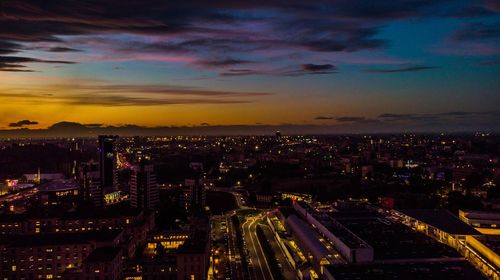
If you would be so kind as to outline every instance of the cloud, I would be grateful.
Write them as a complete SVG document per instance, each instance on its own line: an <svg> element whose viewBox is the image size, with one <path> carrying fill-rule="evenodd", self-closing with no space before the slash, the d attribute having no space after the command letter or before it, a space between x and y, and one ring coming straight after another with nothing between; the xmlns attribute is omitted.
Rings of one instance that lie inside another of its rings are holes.
<svg viewBox="0 0 500 280"><path fill-rule="evenodd" d="M365 72L374 73L389 73L408 72L415 72L435 69L438 67L424 66L407 66L405 67L396 68L388 69L382 69L378 68L370 69L365 70Z"/></svg>
<svg viewBox="0 0 500 280"><path fill-rule="evenodd" d="M221 75L219 76L230 77L244 76L253 75L263 75L267 73L264 71L255 70L249 69L230 69L226 71L219 74Z"/></svg>
<svg viewBox="0 0 500 280"><path fill-rule="evenodd" d="M332 117L322 116L318 116L313 119L315 120L331 120L335 118Z"/></svg>
<svg viewBox="0 0 500 280"><path fill-rule="evenodd" d="M464 25L459 29L452 34L451 38L456 41L460 42L467 41L482 41L496 39L500 39L500 22L496 22L492 24L488 24L475 22L476 23L469 23Z"/></svg>
<svg viewBox="0 0 500 280"><path fill-rule="evenodd" d="M327 1L311 1L291 0L285 5L280 1L273 0L239 1L204 1L196 0L176 1L174 5L168 1L154 0L146 5L142 0L119 1L115 0L65 1L64 5L52 2L34 0L30 1L14 1L2 1L2 16L0 20L0 41L26 45L44 43L59 44L46 51L58 53L81 51L88 48L111 57L128 57L132 59L145 58L144 54L176 55L182 53L190 56L194 65L215 68L238 65L251 62L263 65L276 58L273 53L277 50L283 53L306 52L353 52L385 48L391 42L377 37L380 29L386 22L397 19L429 16L436 7L446 7L446 1L418 0L401 0L397 2L349 0ZM0 46L0 53L6 54L21 50L16 45L5 48ZM242 71L227 71L222 76L244 75ZM228 58L212 59L222 53ZM322 72L302 69L312 73ZM265 75L269 72L258 72ZM257 70L251 70L256 75Z"/></svg>
<svg viewBox="0 0 500 280"><path fill-rule="evenodd" d="M25 64L34 63L57 64L73 64L75 63L70 61L52 60L45 60L33 58L26 57L12 56L0 56L0 71L9 71L30 72L34 70L27 69Z"/></svg>
<svg viewBox="0 0 500 280"><path fill-rule="evenodd" d="M330 64L302 64L301 66L303 70L308 71L314 72L319 71L325 71L334 70L335 68L336 67Z"/></svg>
<svg viewBox="0 0 500 280"><path fill-rule="evenodd" d="M81 106L88 105L113 106L154 106L188 104L230 104L253 103L255 98L269 97L272 93L264 92L255 92L237 91L217 90L198 87L187 86L165 85L125 84L111 84L94 81L89 81L80 83L76 82L72 84L48 84L46 87L38 86L35 91L43 93L33 93L34 90L28 87L22 88L9 88L0 93L0 97L5 98L17 99L26 102L39 103L37 102L58 103ZM51 95L42 94L49 91Z"/></svg>
<svg viewBox="0 0 500 280"><path fill-rule="evenodd" d="M292 77L315 74L332 74L337 72L335 66L330 64L302 64L298 66L291 66L274 69L261 69L239 68L232 68L220 73L220 76L231 77L258 75L285 76Z"/></svg>
<svg viewBox="0 0 500 280"><path fill-rule="evenodd" d="M82 51L77 49L65 47L53 47L51 48L50 48L46 51L53 52L79 52Z"/></svg>
<svg viewBox="0 0 500 280"><path fill-rule="evenodd" d="M33 125L37 125L39 123L35 121L26 120L22 120L14 123L11 123L10 122L9 127L15 128L27 126Z"/></svg>
<svg viewBox="0 0 500 280"><path fill-rule="evenodd" d="M196 62L196 64L207 67L221 67L237 65L246 64L250 63L253 61L230 58L222 58L224 59L212 60L200 60Z"/></svg>
<svg viewBox="0 0 500 280"><path fill-rule="evenodd" d="M363 117L353 117L345 116L343 117L337 117L336 120L340 122L362 122L367 121L367 118Z"/></svg>
<svg viewBox="0 0 500 280"><path fill-rule="evenodd" d="M0 55L2 55L14 53L18 52L21 48L22 50L22 45L20 44L8 41L2 41L0 38Z"/></svg>

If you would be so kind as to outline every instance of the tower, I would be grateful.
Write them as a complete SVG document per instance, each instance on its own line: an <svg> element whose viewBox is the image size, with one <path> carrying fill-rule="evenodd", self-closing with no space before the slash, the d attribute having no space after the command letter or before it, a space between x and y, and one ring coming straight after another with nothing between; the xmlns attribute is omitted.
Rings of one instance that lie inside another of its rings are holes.
<svg viewBox="0 0 500 280"><path fill-rule="evenodd" d="M152 164L148 164L144 162L142 162L132 168L132 174L130 184L130 196L131 206L135 208L146 209L155 209L159 204L159 187L156 182L156 177L154 173L154 167Z"/></svg>
<svg viewBox="0 0 500 280"><path fill-rule="evenodd" d="M188 210L193 214L197 214L202 213L206 204L206 193L202 177L203 173L203 164L199 163L191 162L190 166L194 173L192 179L186 179L185 182L186 187L185 192L185 197L188 201Z"/></svg>
<svg viewBox="0 0 500 280"><path fill-rule="evenodd" d="M94 206L101 207L103 206L103 195L101 187L99 171L99 166L91 161L87 163L82 163L79 168L80 194L83 201L91 202Z"/></svg>
<svg viewBox="0 0 500 280"><path fill-rule="evenodd" d="M99 141L99 146L98 150L99 154L99 172L101 183L102 191L107 193L118 190L117 175L117 167L116 169L117 162L116 143L118 136L112 135L101 135L98 137Z"/></svg>

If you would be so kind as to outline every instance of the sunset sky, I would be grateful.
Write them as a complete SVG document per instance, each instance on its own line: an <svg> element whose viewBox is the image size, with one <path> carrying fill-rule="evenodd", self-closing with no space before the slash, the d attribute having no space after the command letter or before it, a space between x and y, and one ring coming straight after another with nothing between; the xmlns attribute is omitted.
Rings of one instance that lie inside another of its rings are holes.
<svg viewBox="0 0 500 280"><path fill-rule="evenodd" d="M151 127L170 126L271 125L290 124L349 128L353 131L367 127L424 128L458 128L465 123L467 129L497 127L500 120L500 0L438 0L364 1L347 0L317 1L234 1L96 0L90 1L0 0L0 129L43 129L62 121L108 126L134 125Z"/></svg>

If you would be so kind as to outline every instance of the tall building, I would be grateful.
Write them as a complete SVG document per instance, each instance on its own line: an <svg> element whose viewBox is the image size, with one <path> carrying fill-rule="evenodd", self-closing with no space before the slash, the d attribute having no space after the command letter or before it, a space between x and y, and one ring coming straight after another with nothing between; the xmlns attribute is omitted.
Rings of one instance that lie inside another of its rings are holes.
<svg viewBox="0 0 500 280"><path fill-rule="evenodd" d="M87 202L91 202L94 206L101 207L103 206L103 195L101 187L99 165L91 161L86 163L82 163L79 168L80 195L82 200Z"/></svg>
<svg viewBox="0 0 500 280"><path fill-rule="evenodd" d="M200 163L191 163L190 166L194 173L192 179L185 179L185 184L186 188L184 189L183 198L183 202L185 209L194 214L202 213L206 205L206 192L204 184L202 179L203 171L203 165Z"/></svg>
<svg viewBox="0 0 500 280"><path fill-rule="evenodd" d="M154 173L154 166L151 164L147 164L143 162L137 165L132 168L132 173L130 185L130 194L131 206L136 208L145 209L155 209L159 204L159 187L156 182L156 177Z"/></svg>
<svg viewBox="0 0 500 280"><path fill-rule="evenodd" d="M104 192L112 192L118 190L117 175L117 164L116 141L119 136L111 135L100 135L98 139L99 139L99 167L101 182L101 187Z"/></svg>

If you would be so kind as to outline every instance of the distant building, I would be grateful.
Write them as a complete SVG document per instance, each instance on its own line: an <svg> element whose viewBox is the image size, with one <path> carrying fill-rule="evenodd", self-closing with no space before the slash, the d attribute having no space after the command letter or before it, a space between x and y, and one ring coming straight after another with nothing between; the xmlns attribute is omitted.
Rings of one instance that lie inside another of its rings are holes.
<svg viewBox="0 0 500 280"><path fill-rule="evenodd" d="M279 141L281 140L282 135L280 131L276 131L275 134L276 140Z"/></svg>
<svg viewBox="0 0 500 280"><path fill-rule="evenodd" d="M150 164L141 163L133 167L132 171L132 175L130 185L130 196L131 206L135 208L146 209L155 209L159 204L159 187L156 182L156 177L154 171L154 166Z"/></svg>

